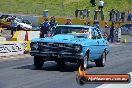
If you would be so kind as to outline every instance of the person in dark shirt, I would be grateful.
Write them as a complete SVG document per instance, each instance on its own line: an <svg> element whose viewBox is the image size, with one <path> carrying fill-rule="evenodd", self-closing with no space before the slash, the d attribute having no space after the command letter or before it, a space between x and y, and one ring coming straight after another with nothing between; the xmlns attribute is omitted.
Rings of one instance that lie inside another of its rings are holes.
<svg viewBox="0 0 132 88"><path fill-rule="evenodd" d="M110 39L112 44L113 43L114 37L114 23L112 21L112 25L110 27L110 34L108 38L108 42Z"/></svg>
<svg viewBox="0 0 132 88"><path fill-rule="evenodd" d="M119 22L120 18L120 13L117 9L115 14L116 18L116 22Z"/></svg>
<svg viewBox="0 0 132 88"><path fill-rule="evenodd" d="M121 19L123 23L125 20L125 13L124 10L121 14Z"/></svg>
<svg viewBox="0 0 132 88"><path fill-rule="evenodd" d="M81 18L83 17L83 10L79 10L80 19Z"/></svg>
<svg viewBox="0 0 132 88"><path fill-rule="evenodd" d="M94 14L94 20L97 20L99 12L99 10L97 9L95 9Z"/></svg>
<svg viewBox="0 0 132 88"><path fill-rule="evenodd" d="M130 24L132 20L132 13L129 13L128 15L128 19L127 19L129 22Z"/></svg>
<svg viewBox="0 0 132 88"><path fill-rule="evenodd" d="M51 17L51 19L49 23L51 28L57 25L55 17L53 17L55 16Z"/></svg>
<svg viewBox="0 0 132 88"><path fill-rule="evenodd" d="M113 9L107 12L109 12L109 17L110 17L109 21L110 21L114 20L115 10Z"/></svg>
<svg viewBox="0 0 132 88"><path fill-rule="evenodd" d="M90 0L90 2L92 6L96 6L95 1L96 0Z"/></svg>
<svg viewBox="0 0 132 88"><path fill-rule="evenodd" d="M77 8L75 11L75 17L78 18L78 14L79 10Z"/></svg>
<svg viewBox="0 0 132 88"><path fill-rule="evenodd" d="M127 20L130 24L132 20L132 14L128 9L128 13Z"/></svg>
<svg viewBox="0 0 132 88"><path fill-rule="evenodd" d="M87 18L90 17L90 10L88 8L87 13Z"/></svg>
<svg viewBox="0 0 132 88"><path fill-rule="evenodd" d="M41 24L40 25L40 38L45 38L48 33L50 30L50 25L48 21L48 18L45 18L43 23Z"/></svg>

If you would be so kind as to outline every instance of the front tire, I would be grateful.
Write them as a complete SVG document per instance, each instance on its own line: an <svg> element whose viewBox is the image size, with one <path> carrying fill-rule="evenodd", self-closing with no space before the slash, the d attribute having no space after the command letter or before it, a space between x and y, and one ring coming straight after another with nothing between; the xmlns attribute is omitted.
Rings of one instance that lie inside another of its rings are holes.
<svg viewBox="0 0 132 88"><path fill-rule="evenodd" d="M57 61L57 65L60 67L64 67L65 66L65 62L60 60L61 61Z"/></svg>
<svg viewBox="0 0 132 88"><path fill-rule="evenodd" d="M84 59L80 59L78 62L78 65L81 66L82 66L82 67L85 71L88 67L88 55L86 55L82 58Z"/></svg>
<svg viewBox="0 0 132 88"><path fill-rule="evenodd" d="M34 65L36 69L41 69L43 65L44 61L44 59L40 56L34 56Z"/></svg>
<svg viewBox="0 0 132 88"><path fill-rule="evenodd" d="M95 60L95 63L98 68L99 67L104 67L105 66L106 58L106 53L104 52L100 58L101 59Z"/></svg>

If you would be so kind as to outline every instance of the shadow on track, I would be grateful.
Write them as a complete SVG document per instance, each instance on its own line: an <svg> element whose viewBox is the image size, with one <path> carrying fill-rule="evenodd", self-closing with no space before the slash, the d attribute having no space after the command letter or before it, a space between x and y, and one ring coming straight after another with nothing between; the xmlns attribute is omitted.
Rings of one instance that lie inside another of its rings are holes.
<svg viewBox="0 0 132 88"><path fill-rule="evenodd" d="M56 64L57 63L51 62L46 62L46 64L45 62L41 70L40 68L40 70L50 71L54 71L67 72L71 72L78 71L78 67L77 64L66 63L63 67L62 65L61 67ZM15 68L13 69L27 69L34 70L38 70L36 69L35 68L33 64L30 65L27 65ZM89 69L95 67L97 67L93 64L89 64L88 70Z"/></svg>

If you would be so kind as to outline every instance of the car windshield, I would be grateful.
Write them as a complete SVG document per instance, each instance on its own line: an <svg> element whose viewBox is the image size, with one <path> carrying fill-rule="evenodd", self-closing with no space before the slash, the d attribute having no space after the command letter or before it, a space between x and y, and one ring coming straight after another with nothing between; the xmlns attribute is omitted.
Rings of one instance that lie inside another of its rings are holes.
<svg viewBox="0 0 132 88"><path fill-rule="evenodd" d="M75 34L82 35L88 35L89 33L89 29L88 28L76 27L55 27L57 28L53 28L52 32L54 35L59 34L68 34L77 35Z"/></svg>

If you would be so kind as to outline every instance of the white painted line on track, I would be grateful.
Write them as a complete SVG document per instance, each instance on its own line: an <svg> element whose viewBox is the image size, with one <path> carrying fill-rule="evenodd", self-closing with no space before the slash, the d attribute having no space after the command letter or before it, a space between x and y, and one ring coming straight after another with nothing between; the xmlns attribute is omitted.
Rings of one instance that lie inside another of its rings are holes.
<svg viewBox="0 0 132 88"><path fill-rule="evenodd" d="M130 83L126 84L101 84L103 85L96 87L99 88L132 88L132 80ZM131 78L132 76L132 72L131 72L127 74L130 74Z"/></svg>

